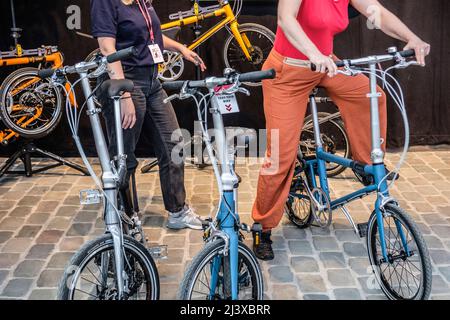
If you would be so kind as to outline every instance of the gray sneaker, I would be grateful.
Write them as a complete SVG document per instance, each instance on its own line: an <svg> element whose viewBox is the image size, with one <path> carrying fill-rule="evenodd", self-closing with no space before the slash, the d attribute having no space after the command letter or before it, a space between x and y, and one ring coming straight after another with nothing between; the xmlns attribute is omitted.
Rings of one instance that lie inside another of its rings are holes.
<svg viewBox="0 0 450 320"><path fill-rule="evenodd" d="M176 230L188 228L196 230L202 230L202 223L201 219L193 210L193 209L186 205L184 209L180 212L176 213L169 213L169 217L167 225L167 228Z"/></svg>

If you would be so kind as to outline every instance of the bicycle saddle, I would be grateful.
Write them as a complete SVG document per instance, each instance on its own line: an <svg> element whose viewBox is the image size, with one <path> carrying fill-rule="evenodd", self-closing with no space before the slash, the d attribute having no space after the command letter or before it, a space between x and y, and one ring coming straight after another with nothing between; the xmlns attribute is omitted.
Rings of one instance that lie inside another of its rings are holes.
<svg viewBox="0 0 450 320"><path fill-rule="evenodd" d="M100 88L101 92L106 92L109 97L116 97L126 92L131 92L134 87L134 83L130 80L123 79L119 80L108 80L104 82L103 83Z"/></svg>

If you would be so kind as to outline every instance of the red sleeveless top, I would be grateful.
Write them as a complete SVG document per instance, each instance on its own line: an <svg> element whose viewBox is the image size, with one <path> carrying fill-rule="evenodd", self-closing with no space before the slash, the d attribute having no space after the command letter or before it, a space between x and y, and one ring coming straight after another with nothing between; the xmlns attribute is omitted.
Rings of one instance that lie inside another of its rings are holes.
<svg viewBox="0 0 450 320"><path fill-rule="evenodd" d="M298 13L297 19L305 32L311 40L323 54L328 56L333 53L333 48L334 36L347 28L349 23L348 8L349 4L349 0L303 0ZM286 37L282 29L278 26L274 47L277 52L286 57L297 59L308 60L308 57L294 47Z"/></svg>

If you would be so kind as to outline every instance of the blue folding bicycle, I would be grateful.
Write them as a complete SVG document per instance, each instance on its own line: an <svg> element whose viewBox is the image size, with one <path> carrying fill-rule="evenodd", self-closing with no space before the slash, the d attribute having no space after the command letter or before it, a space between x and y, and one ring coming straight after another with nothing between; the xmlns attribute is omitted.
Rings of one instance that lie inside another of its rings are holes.
<svg viewBox="0 0 450 320"><path fill-rule="evenodd" d="M167 90L176 90L181 92L166 99L194 99L197 105L198 117L202 125L203 136L214 170L220 195L220 202L218 211L215 219L210 218L204 221L204 239L206 244L194 258L187 269L180 285L178 296L179 300L263 300L264 293L263 276L257 259L252 251L243 242L243 232L253 233L256 241L261 237L262 225L255 223L252 227L240 222L238 210L238 195L239 179L235 171L235 159L236 151L233 138L246 133L238 128L229 129L224 127L222 113L226 113L219 103L219 96L225 97L225 108L231 107L234 93L239 92L249 94L248 90L241 87L242 82L258 82L265 79L271 79L275 77L275 70L262 71L239 74L231 69L226 69L223 77L213 77L198 81L177 81L164 83L163 87ZM214 126L214 147L208 127L208 112L211 113ZM202 93L200 89L208 89L208 94Z"/></svg>
<svg viewBox="0 0 450 320"><path fill-rule="evenodd" d="M415 55L413 50L399 52L394 47L388 49L388 54L336 62L337 66L342 68L339 73L349 76L360 74L368 74L370 79L370 92L367 97L371 99L372 165L366 165L325 152L321 138L318 113L314 93L310 96L310 105L314 126L316 155L304 157L299 148L298 160L286 208L291 221L300 229L313 225L325 228L331 226L333 210L340 208L358 235L366 238L367 247L370 263L376 279L385 295L391 300L415 300L428 299L431 290L432 272L429 254L426 244L417 225L409 215L399 207L398 202L390 195L389 190L395 180L388 184L384 161L384 153L381 148L379 112L379 100L380 95L377 91L377 79L381 80L401 112L405 128L405 147L399 163L394 171L396 176L406 157L409 145L409 127L402 90L399 84L389 71L408 67L418 62L405 60ZM351 168L357 173L373 176L372 184L335 200L331 199L327 176L326 167L330 162L347 168ZM356 225L345 205L373 193L377 194L373 212L367 223ZM395 65L385 70L377 67L380 63L395 60Z"/></svg>

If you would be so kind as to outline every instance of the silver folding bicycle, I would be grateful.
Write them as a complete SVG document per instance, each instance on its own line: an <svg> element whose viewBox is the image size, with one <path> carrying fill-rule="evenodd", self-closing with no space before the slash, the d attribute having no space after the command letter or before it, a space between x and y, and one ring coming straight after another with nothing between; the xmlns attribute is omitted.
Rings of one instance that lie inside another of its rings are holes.
<svg viewBox="0 0 450 320"><path fill-rule="evenodd" d="M165 255L165 247L146 248L146 241L137 212L125 214L125 207L134 205L127 202L126 197L121 196L120 191L128 181L121 120L120 100L122 94L133 90L133 82L128 80L107 80L92 89L90 79L95 79L107 72L107 65L127 58L135 54L134 48L128 48L106 57L99 56L86 62L81 62L73 66L68 66L55 70L42 70L39 75L42 78L50 78L53 85L64 88L64 84L68 82L66 75L77 74L80 78L71 85L71 91L75 94L74 89L80 82L87 102L80 108L66 107L67 118L73 137L82 159L89 171L98 189L80 191L81 204L86 205L104 203L104 219L106 227L106 233L82 246L79 251L74 254L65 270L58 289L58 300L157 300L160 292L158 272L153 257L157 258ZM99 115L102 111L102 106L95 102L94 95L99 90L106 92L113 102L117 148L117 154L111 159ZM101 179L97 176L87 158L78 135L78 131L81 112L86 106L102 172Z"/></svg>

